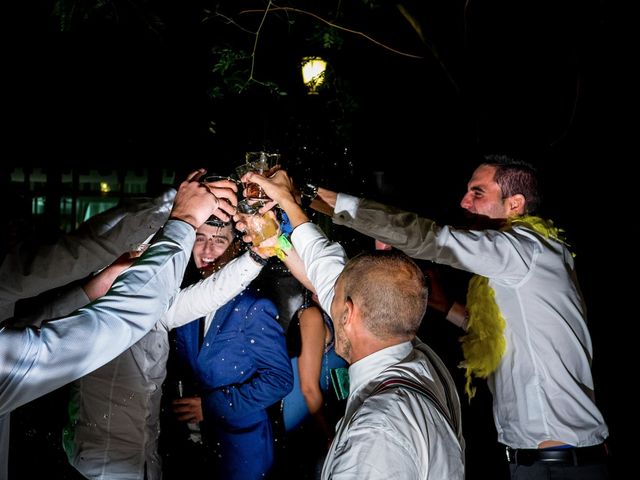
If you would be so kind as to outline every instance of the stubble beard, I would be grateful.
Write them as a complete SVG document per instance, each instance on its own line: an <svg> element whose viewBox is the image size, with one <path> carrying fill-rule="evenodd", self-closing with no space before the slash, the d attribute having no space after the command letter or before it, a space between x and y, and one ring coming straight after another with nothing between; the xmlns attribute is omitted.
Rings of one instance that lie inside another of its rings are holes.
<svg viewBox="0 0 640 480"><path fill-rule="evenodd" d="M344 333L342 327L338 327L335 332L336 336L336 353L346 361L350 364L350 358L351 346L350 342Z"/></svg>

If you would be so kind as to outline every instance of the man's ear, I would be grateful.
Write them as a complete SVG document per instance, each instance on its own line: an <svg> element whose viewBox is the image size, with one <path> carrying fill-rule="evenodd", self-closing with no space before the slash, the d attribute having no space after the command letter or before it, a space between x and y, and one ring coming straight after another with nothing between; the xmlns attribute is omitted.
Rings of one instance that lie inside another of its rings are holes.
<svg viewBox="0 0 640 480"><path fill-rule="evenodd" d="M517 216L524 215L526 202L525 197L521 194L514 194L506 199L507 203L508 212L509 216Z"/></svg>
<svg viewBox="0 0 640 480"><path fill-rule="evenodd" d="M343 326L346 326L351 324L353 320L354 314L354 305L352 299L348 296L345 301L345 309L342 322L343 322Z"/></svg>

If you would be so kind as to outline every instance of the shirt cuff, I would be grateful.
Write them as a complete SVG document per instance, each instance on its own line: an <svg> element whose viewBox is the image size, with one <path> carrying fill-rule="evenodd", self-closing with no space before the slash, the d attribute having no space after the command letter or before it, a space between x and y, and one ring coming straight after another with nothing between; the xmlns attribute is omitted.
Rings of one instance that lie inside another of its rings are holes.
<svg viewBox="0 0 640 480"><path fill-rule="evenodd" d="M467 329L468 318L468 314L465 306L457 302L454 302L449 310L446 315L446 319L452 323L465 330Z"/></svg>
<svg viewBox="0 0 640 480"><path fill-rule="evenodd" d="M334 215L340 215L344 213L350 214L351 218L355 218L361 199L357 197L348 194L342 193L337 193L336 203L334 209Z"/></svg>

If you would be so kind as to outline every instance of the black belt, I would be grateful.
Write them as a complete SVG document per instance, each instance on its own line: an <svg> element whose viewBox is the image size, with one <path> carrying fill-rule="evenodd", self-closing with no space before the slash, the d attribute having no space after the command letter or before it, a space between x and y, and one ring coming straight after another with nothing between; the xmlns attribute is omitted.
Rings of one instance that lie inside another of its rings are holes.
<svg viewBox="0 0 640 480"><path fill-rule="evenodd" d="M506 453L508 462L513 464L529 466L537 462L553 463L575 465L573 466L604 463L607 463L607 452L606 445L603 443L594 446L584 447L575 447L555 449L513 449L506 446Z"/></svg>

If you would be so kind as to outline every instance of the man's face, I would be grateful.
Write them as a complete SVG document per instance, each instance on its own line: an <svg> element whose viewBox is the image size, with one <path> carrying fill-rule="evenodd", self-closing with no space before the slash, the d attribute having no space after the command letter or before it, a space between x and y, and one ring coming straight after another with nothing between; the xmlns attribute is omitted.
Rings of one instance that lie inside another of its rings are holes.
<svg viewBox="0 0 640 480"><path fill-rule="evenodd" d="M231 244L233 240L233 228L231 224L223 227L209 225L205 223L196 230L196 238L192 253L195 264L200 269L210 266L216 259L222 255Z"/></svg>
<svg viewBox="0 0 640 480"><path fill-rule="evenodd" d="M333 321L335 333L335 350L338 355L350 363L350 357L351 345L344 328L344 323L347 313L346 300L344 296L344 282L341 276L339 277L335 285L335 294L331 306L331 316Z"/></svg>
<svg viewBox="0 0 640 480"><path fill-rule="evenodd" d="M502 198L502 192L499 186L494 180L495 166L482 165L475 170L468 184L467 191L460 203L461 207L470 213L492 219L505 219L508 215L507 200Z"/></svg>

